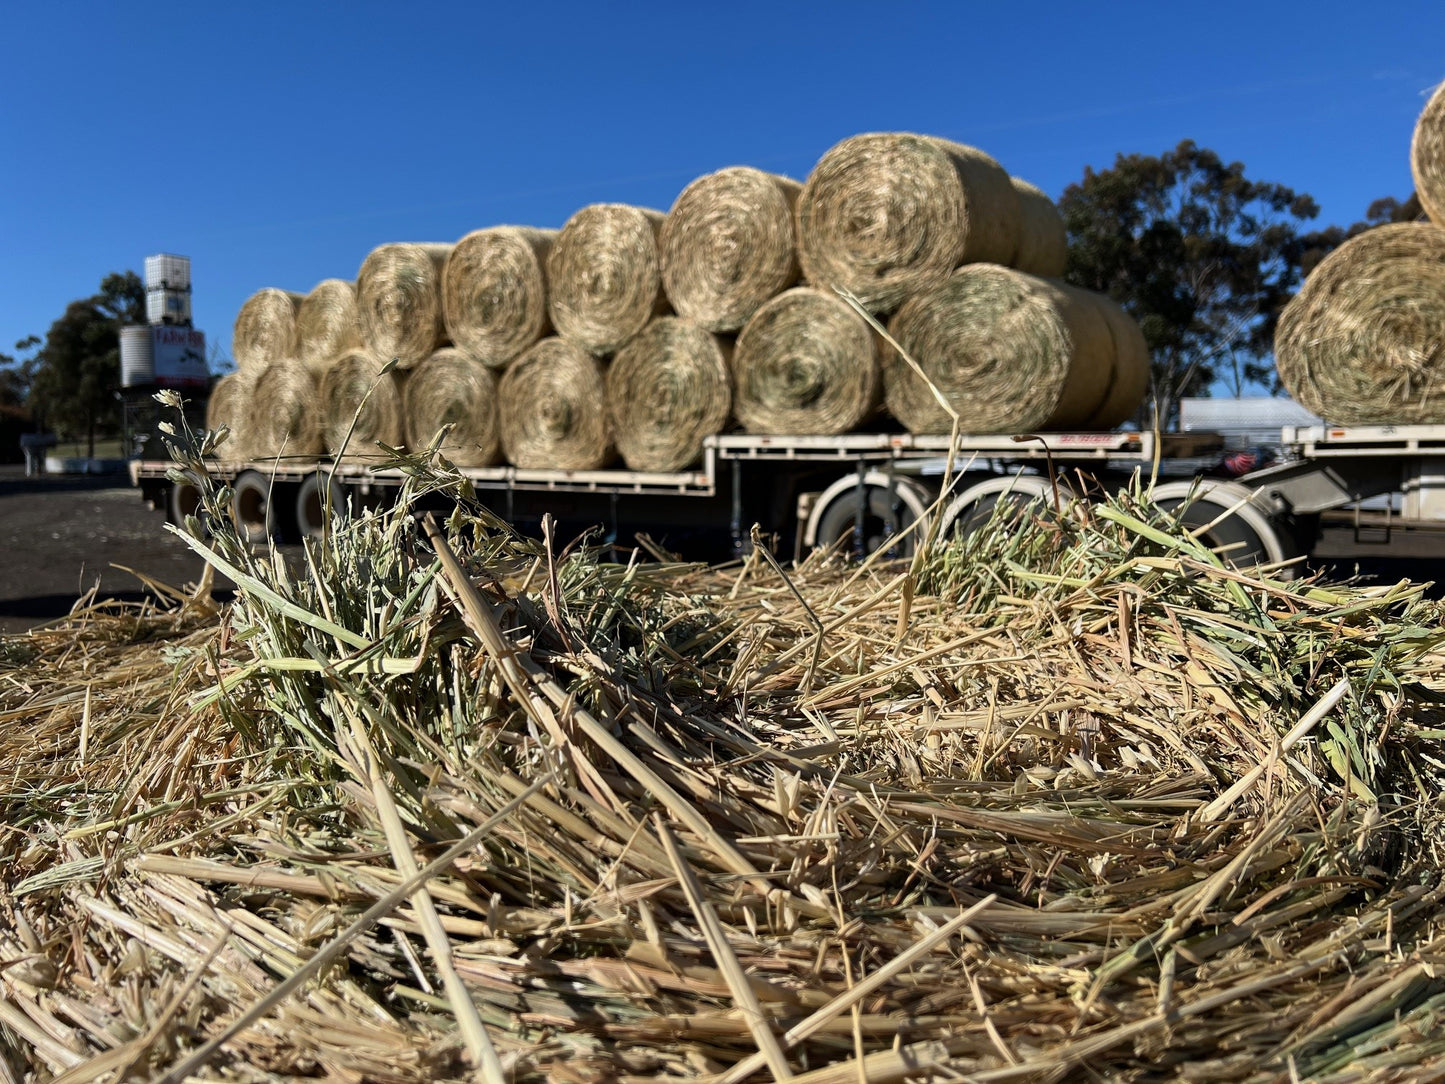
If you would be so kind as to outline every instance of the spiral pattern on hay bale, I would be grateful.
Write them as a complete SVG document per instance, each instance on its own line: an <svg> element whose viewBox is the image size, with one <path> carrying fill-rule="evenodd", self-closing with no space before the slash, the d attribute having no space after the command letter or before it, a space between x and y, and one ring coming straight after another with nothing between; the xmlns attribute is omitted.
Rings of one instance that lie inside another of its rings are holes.
<svg viewBox="0 0 1445 1084"><path fill-rule="evenodd" d="M557 231L505 226L472 231L457 243L446 263L442 278L442 302L447 332L453 344L493 369L502 369L550 331L547 300L546 260Z"/></svg>
<svg viewBox="0 0 1445 1084"><path fill-rule="evenodd" d="M439 448L440 453L459 467L487 467L500 460L497 378L491 370L469 354L455 348L442 348L408 372L403 394L406 440L412 450L427 448L443 426L451 427Z"/></svg>
<svg viewBox="0 0 1445 1084"><path fill-rule="evenodd" d="M1084 291L994 264L970 264L959 269L944 282L909 299L892 318L888 332L928 376L923 380L894 349L884 352L885 399L890 410L912 433L933 434L949 433L953 422L928 385L930 381L959 415L963 433L1013 433L1083 426L1102 404L1111 371L1113 347L1105 317Z"/></svg>
<svg viewBox="0 0 1445 1084"><path fill-rule="evenodd" d="M441 284L442 269L453 246L445 244L388 243L375 248L366 258L357 274L356 291L363 349L378 359L396 360L400 368L412 367L444 344L445 331L442 317Z"/></svg>
<svg viewBox="0 0 1445 1084"><path fill-rule="evenodd" d="M616 203L588 205L569 218L554 243L547 259L548 308L551 321L558 334L601 356L610 355L655 317L669 311L661 282L658 237L666 215L651 209Z"/></svg>
<svg viewBox="0 0 1445 1084"><path fill-rule="evenodd" d="M230 435L217 450L217 458L226 461L239 461L250 457L246 410L258 372L254 370L238 370L222 377L211 388L206 409L206 429L213 432L226 425L230 430Z"/></svg>
<svg viewBox="0 0 1445 1084"><path fill-rule="evenodd" d="M806 180L797 207L799 254L804 275L811 284L845 289L857 296L870 313L891 313L907 298L941 282L960 264L978 261L1006 264L1019 250L1020 212L1018 197L1007 173L984 152L937 138L902 133L875 133L847 138L827 151Z"/></svg>
<svg viewBox="0 0 1445 1084"><path fill-rule="evenodd" d="M1306 408L1336 424L1445 424L1445 228L1427 223L1403 223L1377 227L1346 242L1323 260L1282 314L1274 339L1277 374L1292 396Z"/></svg>
<svg viewBox="0 0 1445 1084"><path fill-rule="evenodd" d="M749 432L763 434L834 435L848 432L874 414L880 402L881 376L878 338L864 319L834 293L809 287L796 287L767 302L750 320L737 339L731 362L735 388L733 406L737 419Z"/></svg>
<svg viewBox="0 0 1445 1084"><path fill-rule="evenodd" d="M701 455L703 439L722 431L731 413L732 390L727 347L717 336L679 317L663 317L653 322L619 351L607 373L606 402L619 453L629 468L642 471L680 471L697 462Z"/></svg>
<svg viewBox="0 0 1445 1084"><path fill-rule="evenodd" d="M1067 231L1062 217L1056 205L1042 189L1018 177L1011 177L1011 183L1018 199L1020 228L1018 248L1009 264L1017 269L1043 277L1058 277L1063 275L1067 262L1068 250Z"/></svg>
<svg viewBox="0 0 1445 1084"><path fill-rule="evenodd" d="M1151 379L1151 358L1147 343L1139 326L1132 317L1107 295L1090 293L1089 297L1102 313L1109 328L1113 350L1113 366L1103 401L1087 424L1088 429L1109 430L1134 417L1149 390Z"/></svg>
<svg viewBox="0 0 1445 1084"><path fill-rule="evenodd" d="M345 280L330 278L319 283L301 300L296 317L296 358L319 375L330 363L346 353L361 348L361 328L355 286Z"/></svg>
<svg viewBox="0 0 1445 1084"><path fill-rule="evenodd" d="M504 373L498 385L498 405L501 445L508 461L520 468L587 470L604 468L614 459L614 442L604 406L604 377L601 363L580 346L555 336L542 340L520 357Z"/></svg>
<svg viewBox="0 0 1445 1084"><path fill-rule="evenodd" d="M342 356L328 368L321 381L320 393L323 422L323 444L329 454L356 460L371 460L383 458L377 443L399 448L405 443L400 375L395 371L383 372L386 363L366 351L352 351Z"/></svg>
<svg viewBox="0 0 1445 1084"><path fill-rule="evenodd" d="M260 371L278 359L294 356L296 348L296 316L302 300L302 295L274 288L264 288L247 299L238 313L233 330L232 350L238 369Z"/></svg>
<svg viewBox="0 0 1445 1084"><path fill-rule="evenodd" d="M1433 223L1445 227L1445 82L1435 90L1417 121L1412 137L1411 150L1411 168L1417 195L1426 214Z"/></svg>
<svg viewBox="0 0 1445 1084"><path fill-rule="evenodd" d="M280 359L269 366L255 378L246 409L246 425L249 457L258 459L282 456L315 456L323 452L319 375L296 359Z"/></svg>
<svg viewBox="0 0 1445 1084"><path fill-rule="evenodd" d="M661 272L665 293L677 314L702 328L717 332L737 331L760 306L799 280L794 210L802 187L790 179L745 167L732 167L698 178L684 189L669 212L660 235Z"/></svg>

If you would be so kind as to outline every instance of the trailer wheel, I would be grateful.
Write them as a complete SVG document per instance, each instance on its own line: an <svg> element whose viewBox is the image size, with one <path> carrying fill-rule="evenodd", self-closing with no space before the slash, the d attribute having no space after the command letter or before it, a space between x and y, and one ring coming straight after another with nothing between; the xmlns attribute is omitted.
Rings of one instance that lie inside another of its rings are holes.
<svg viewBox="0 0 1445 1084"><path fill-rule="evenodd" d="M167 521L183 530L187 529L187 519L194 516L198 522L199 530L198 537L205 538L211 533L210 522L203 508L199 481L188 471L183 479L170 482L166 505Z"/></svg>
<svg viewBox="0 0 1445 1084"><path fill-rule="evenodd" d="M233 483L232 518L239 538L248 544L261 545L271 541L281 541L287 533L284 497L286 486L255 470L248 470L241 473Z"/></svg>
<svg viewBox="0 0 1445 1084"><path fill-rule="evenodd" d="M1258 565L1282 562L1292 556L1273 520L1259 504L1260 498L1256 491L1234 482L1203 480L1169 482L1155 487L1152 498L1161 509L1174 513L1183 525L1192 531L1207 528L1197 535L1201 542L1219 553L1225 563L1243 570Z"/></svg>
<svg viewBox="0 0 1445 1084"><path fill-rule="evenodd" d="M961 540L976 532L989 523L1000 505L1010 508L1016 516L1038 499L1052 505L1052 487L1049 480L1040 476L1018 474L990 478L964 490L944 509L938 537L945 540Z"/></svg>
<svg viewBox="0 0 1445 1084"><path fill-rule="evenodd" d="M863 494L862 548L865 556L885 547L892 556L909 557L914 553L918 539L917 530L897 542L893 540L914 523L925 518L931 501L928 491L916 481L892 476L880 471L869 471L862 479ZM804 537L807 547L838 545L843 552L858 556L856 548L859 497L857 476L849 475L837 480L817 498L810 515Z"/></svg>
<svg viewBox="0 0 1445 1084"><path fill-rule="evenodd" d="M347 487L328 472L317 471L306 476L295 493L295 518L298 532L303 539L319 539L324 536L330 524L330 517L338 513L345 515L349 512Z"/></svg>

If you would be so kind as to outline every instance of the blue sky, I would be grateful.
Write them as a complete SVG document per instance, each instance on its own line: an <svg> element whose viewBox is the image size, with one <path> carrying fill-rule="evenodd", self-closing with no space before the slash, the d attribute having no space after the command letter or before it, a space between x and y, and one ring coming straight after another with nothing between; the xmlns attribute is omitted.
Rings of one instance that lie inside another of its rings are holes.
<svg viewBox="0 0 1445 1084"><path fill-rule="evenodd" d="M911 129L974 144L1056 196L1088 166L1108 166L1119 151L1157 153L1188 137L1246 165L1248 174L1314 194L1322 223L1356 221L1375 197L1410 193L1408 140L1431 87L1445 77L1445 4L1269 3L723 3L368 3L109 4L57 1L5 5L6 57L0 73L0 352L27 334L42 334L70 300L93 292L107 271L142 268L145 255L168 251L192 258L195 322L228 356L232 324L243 299L266 285L304 292L324 277L353 278L366 253L380 242L452 240L477 227L506 223L556 227L587 202L624 201L666 209L691 178L721 167L745 163L803 178L822 152L847 134Z"/></svg>

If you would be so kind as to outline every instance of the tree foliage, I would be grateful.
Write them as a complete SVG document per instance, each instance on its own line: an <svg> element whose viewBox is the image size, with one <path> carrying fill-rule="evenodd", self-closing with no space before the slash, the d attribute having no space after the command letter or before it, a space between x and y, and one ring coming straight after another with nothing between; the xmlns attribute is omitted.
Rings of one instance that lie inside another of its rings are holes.
<svg viewBox="0 0 1445 1084"><path fill-rule="evenodd" d="M126 324L144 322L145 290L139 275L129 271L105 276L96 295L71 302L63 315L52 324L38 353L29 386L29 402L47 425L72 436L86 435L92 456L97 432L119 425L119 406L114 393L120 382L119 329Z"/></svg>
<svg viewBox="0 0 1445 1084"><path fill-rule="evenodd" d="M1138 320L1152 353L1152 393L1161 423L1170 424L1182 396L1201 393L1221 377L1240 390L1246 383L1272 380L1272 336L1279 314L1300 283L1306 236L1313 236L1316 246L1329 243L1324 235L1302 235L1301 228L1319 212L1311 197L1279 184L1250 180L1241 162L1226 163L1218 154L1187 140L1161 155L1118 155L1112 169L1086 168L1083 179L1065 189L1059 205L1069 234L1070 252L1066 278L1074 284L1112 296Z"/></svg>

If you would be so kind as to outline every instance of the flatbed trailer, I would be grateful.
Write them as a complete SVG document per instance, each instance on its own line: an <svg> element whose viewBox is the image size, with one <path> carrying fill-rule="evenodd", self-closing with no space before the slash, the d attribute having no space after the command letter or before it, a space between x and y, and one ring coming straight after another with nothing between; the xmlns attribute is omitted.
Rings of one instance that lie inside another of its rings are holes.
<svg viewBox="0 0 1445 1084"><path fill-rule="evenodd" d="M627 544L639 530L690 556L714 558L742 551L754 523L775 538L781 552L799 555L818 545L838 544L862 554L884 546L908 552L913 522L936 513L943 533L970 530L1001 501L1054 500L1085 483L1105 489L1125 485L1136 472L1159 475L1154 496L1241 560L1281 561L1310 550L1324 517L1385 494L1400 494L1391 525L1399 530L1445 526L1445 426L1408 427L1285 427L1281 433L1282 459L1263 470L1235 479L1210 476L1224 454L1222 440L1212 434L1048 433L1025 437L963 436L955 446L949 437L891 433L860 433L834 437L727 434L707 439L697 468L678 472L536 470L505 466L461 469L485 504L525 530L550 514L565 531L601 527L608 538ZM325 529L326 489L334 509L385 502L407 478L402 469L359 462L285 458L265 461L210 463L207 472L233 486L236 525L249 540L317 535ZM176 523L194 510L200 493L193 482L172 483L169 462L142 460L131 463L132 481ZM950 489L940 500L945 475Z"/></svg>

